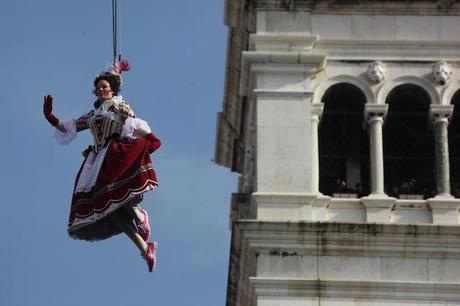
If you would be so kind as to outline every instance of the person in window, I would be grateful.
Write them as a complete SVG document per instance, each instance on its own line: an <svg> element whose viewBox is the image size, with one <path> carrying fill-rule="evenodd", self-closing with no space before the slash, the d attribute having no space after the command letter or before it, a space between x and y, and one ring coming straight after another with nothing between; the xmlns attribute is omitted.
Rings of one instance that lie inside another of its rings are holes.
<svg viewBox="0 0 460 306"><path fill-rule="evenodd" d="M129 104L119 95L121 84L121 72L129 69L128 61L121 61L114 64L111 70L100 74L94 80L94 93L97 99L92 110L76 119L65 122L58 119L52 112L52 95L44 96L43 112L49 123L56 128L56 140L61 145L70 143L76 136L78 132L88 129L92 132L94 143L83 152L84 158L82 165L77 174L72 198L68 226L69 237L90 241L102 240L123 232L133 241L146 261L150 272L155 268L156 260L157 242L148 242L150 231L147 211L139 207L145 193L159 186L150 156L161 144L160 140L153 134L147 122L135 116Z"/></svg>

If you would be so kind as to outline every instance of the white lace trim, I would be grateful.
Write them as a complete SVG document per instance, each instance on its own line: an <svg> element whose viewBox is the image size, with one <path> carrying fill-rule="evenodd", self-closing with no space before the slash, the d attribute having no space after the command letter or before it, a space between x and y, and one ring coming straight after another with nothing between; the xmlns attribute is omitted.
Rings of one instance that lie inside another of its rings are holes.
<svg viewBox="0 0 460 306"><path fill-rule="evenodd" d="M78 238L78 234L72 232L77 230L83 227L91 224L105 217L117 209L133 200L136 197L146 192L156 189L156 185L155 185L150 182L148 182L145 186L138 190L129 190L128 196L122 201L118 202L114 202L105 210L101 212L96 212L90 216L84 217L82 218L76 217L72 224L68 228L70 236L74 238ZM91 237L88 241L92 241L101 240L95 237Z"/></svg>
<svg viewBox="0 0 460 306"><path fill-rule="evenodd" d="M111 100L112 100L115 106L118 107L119 104L123 102L127 103L123 100L123 99L121 95L117 95L119 96L113 96Z"/></svg>
<svg viewBox="0 0 460 306"><path fill-rule="evenodd" d="M121 131L121 137L127 137L132 138L143 137L147 134L152 132L147 122L139 118L127 117Z"/></svg>
<svg viewBox="0 0 460 306"><path fill-rule="evenodd" d="M55 134L55 138L58 144L61 145L66 145L76 138L77 134L76 127L76 121L74 120L69 120L71 121L63 122L59 121L59 123L58 124L64 128L66 132L65 133L56 128Z"/></svg>

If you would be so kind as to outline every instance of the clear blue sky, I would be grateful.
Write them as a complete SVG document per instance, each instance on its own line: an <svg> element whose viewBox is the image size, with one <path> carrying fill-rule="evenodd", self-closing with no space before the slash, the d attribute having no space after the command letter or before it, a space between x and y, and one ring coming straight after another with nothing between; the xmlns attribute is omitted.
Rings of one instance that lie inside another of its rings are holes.
<svg viewBox="0 0 460 306"><path fill-rule="evenodd" d="M1 98L0 127L2 131L0 189L2 197L0 215L0 305L36 306L108 305L112 306L175 305L225 305L230 233L228 226L230 196L236 189L237 177L228 170L213 163L216 114L222 108L227 30L223 23L223 0L139 0L133 1L121 0L121 52L132 63L132 69L124 75L123 95L132 106L138 116L148 121L164 146L152 155L160 182L160 188L145 195L144 205L150 213L153 235L159 243L158 266L154 273L147 273L147 266L132 243L123 234L101 242L87 242L67 238L66 229L71 194L76 172L82 161L81 151L92 141L89 132L80 133L78 138L68 146L56 145L53 128L42 118L42 97L50 92L54 97L54 112L60 119L71 119L89 110L94 100L91 91L94 76L105 69L111 61L112 49L111 0L84 0L74 1L52 0L0 0L0 78Z"/></svg>

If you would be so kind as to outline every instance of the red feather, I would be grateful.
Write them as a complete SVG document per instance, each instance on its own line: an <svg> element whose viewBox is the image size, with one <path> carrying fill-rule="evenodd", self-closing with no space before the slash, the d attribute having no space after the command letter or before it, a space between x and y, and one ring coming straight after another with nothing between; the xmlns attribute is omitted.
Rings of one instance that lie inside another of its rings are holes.
<svg viewBox="0 0 460 306"><path fill-rule="evenodd" d="M120 74L124 71L128 71L131 67L128 61L126 60L122 60L114 63L111 70L112 73L115 74L119 75Z"/></svg>
<svg viewBox="0 0 460 306"><path fill-rule="evenodd" d="M126 60L122 60L119 62L120 66L120 73L124 71L129 71L131 67L128 61Z"/></svg>

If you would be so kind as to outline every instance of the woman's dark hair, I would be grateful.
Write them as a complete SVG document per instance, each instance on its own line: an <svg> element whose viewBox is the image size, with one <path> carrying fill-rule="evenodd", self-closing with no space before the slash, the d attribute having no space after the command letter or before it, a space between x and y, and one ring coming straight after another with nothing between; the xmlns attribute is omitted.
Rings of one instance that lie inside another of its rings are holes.
<svg viewBox="0 0 460 306"><path fill-rule="evenodd" d="M96 94L97 90L97 86L98 82L102 80L106 80L110 85L111 89L114 93L114 95L118 95L118 93L122 90L120 89L121 85L121 79L119 75L115 75L109 72L104 72L97 76L93 82L94 86L93 94Z"/></svg>

